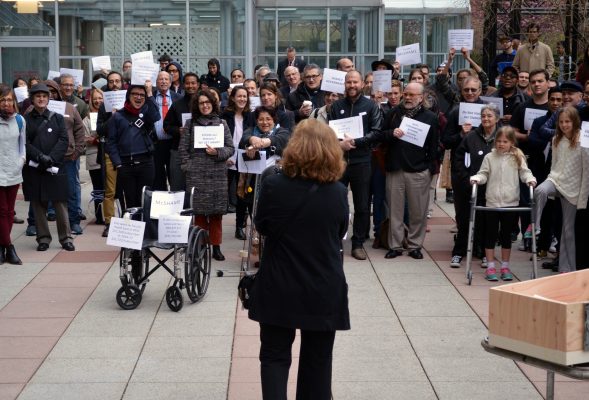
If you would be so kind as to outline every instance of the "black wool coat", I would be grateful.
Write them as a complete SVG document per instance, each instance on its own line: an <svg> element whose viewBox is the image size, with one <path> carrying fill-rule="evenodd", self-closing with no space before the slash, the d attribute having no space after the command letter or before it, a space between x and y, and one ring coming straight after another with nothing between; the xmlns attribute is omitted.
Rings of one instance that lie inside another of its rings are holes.
<svg viewBox="0 0 589 400"><path fill-rule="evenodd" d="M343 271L342 240L348 228L348 206L345 186L338 182L321 184L314 193L308 193L314 181L288 177L280 173L266 177L262 184L254 223L259 233L266 237L260 267L252 294L249 318L259 322L283 327L321 331L345 330L350 329L346 278ZM303 201L304 206L293 215Z"/></svg>

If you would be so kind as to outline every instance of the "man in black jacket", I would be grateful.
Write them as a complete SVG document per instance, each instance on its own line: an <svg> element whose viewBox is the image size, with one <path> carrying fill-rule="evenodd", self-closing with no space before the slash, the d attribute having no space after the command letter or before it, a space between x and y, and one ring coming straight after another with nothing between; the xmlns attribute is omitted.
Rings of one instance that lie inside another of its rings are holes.
<svg viewBox="0 0 589 400"><path fill-rule="evenodd" d="M428 109L424 103L424 86L418 83L410 83L404 90L403 99L400 105L387 113L383 126L384 138L388 145L388 150L386 155L385 168L387 172L386 183L389 202L389 250L385 256L387 258L395 258L403 253L403 242L405 235L404 219L405 201L407 199L409 218L407 240L409 255L415 259L423 259L421 250L425 237L427 221L426 215L429 203L429 188L435 167L439 137L439 125L437 115ZM423 146L406 141L404 137L408 133L399 127L404 118L409 118L428 125L429 127Z"/></svg>
<svg viewBox="0 0 589 400"><path fill-rule="evenodd" d="M369 198L371 159L371 144L381 141L382 112L377 104L363 96L363 76L357 71L353 70L347 73L345 80L345 98L333 103L328 115L329 121L357 116L362 116L363 136L355 139L348 137L340 142L347 164L346 170L341 181L347 188L348 184L352 190L354 209L354 216L352 242L352 256L359 260L365 260L367 256L362 244L368 237L370 225L370 205Z"/></svg>
<svg viewBox="0 0 589 400"><path fill-rule="evenodd" d="M282 85L286 85L287 81L285 77L285 71L287 67L292 66L297 68L300 73L302 73L307 63L299 57L298 59L296 56L296 49L293 47L287 47L287 57L281 60L278 64L277 70L277 74L279 78Z"/></svg>
<svg viewBox="0 0 589 400"><path fill-rule="evenodd" d="M206 85L208 87L214 87L218 89L222 94L228 90L230 86L230 82L228 78L222 75L220 68L219 60L215 58L211 58L208 62L208 74L204 74L200 77L200 81L202 85Z"/></svg>
<svg viewBox="0 0 589 400"><path fill-rule="evenodd" d="M324 94L321 90L321 86L322 76L320 67L315 64L308 64L305 68L303 74L303 81L294 92L290 93L286 102L286 108L294 112L295 116L295 122L299 122L304 119L308 118L311 113L314 109L322 107L324 104ZM309 100L311 104L304 102Z"/></svg>

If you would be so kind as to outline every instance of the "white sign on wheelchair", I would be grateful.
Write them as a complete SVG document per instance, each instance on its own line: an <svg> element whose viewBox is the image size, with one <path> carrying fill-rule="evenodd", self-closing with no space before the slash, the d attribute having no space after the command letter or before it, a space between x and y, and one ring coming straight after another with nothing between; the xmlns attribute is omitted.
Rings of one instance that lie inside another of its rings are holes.
<svg viewBox="0 0 589 400"><path fill-rule="evenodd" d="M145 222L113 217L110 223L109 231L106 244L111 246L128 248L137 250L141 250L143 242L145 226Z"/></svg>
<svg viewBox="0 0 589 400"><path fill-rule="evenodd" d="M189 230L192 220L192 216L168 215L161 215L158 221L158 242L163 243L180 243L184 244L188 242L188 236Z"/></svg>
<svg viewBox="0 0 589 400"><path fill-rule="evenodd" d="M179 192L155 191L152 194L150 213L150 219L157 219L161 216L168 215L178 215L183 209L185 192Z"/></svg>

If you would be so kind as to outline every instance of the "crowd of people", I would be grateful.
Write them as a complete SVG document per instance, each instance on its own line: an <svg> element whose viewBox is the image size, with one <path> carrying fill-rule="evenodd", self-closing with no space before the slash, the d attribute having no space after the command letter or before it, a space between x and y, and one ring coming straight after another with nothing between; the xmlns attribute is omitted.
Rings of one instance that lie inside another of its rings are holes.
<svg viewBox="0 0 589 400"><path fill-rule="evenodd" d="M477 203L494 209L530 205L528 185L535 187L537 232L532 232L531 213L486 212L478 217L472 246L489 281L512 280L509 262L512 244L522 234L518 250L529 251L531 234L538 234L538 256L553 252L558 256L542 265L562 273L589 267L589 250L575 245L588 225L589 153L581 144L581 121L589 121L588 47L583 65L574 68L561 42L554 57L549 46L539 41L540 28L534 22L527 27L527 42L520 44L508 37L500 37L501 53L494 59L490 78L465 49L450 49L447 60L432 70L425 64L416 64L406 77L401 76L401 64L385 59L375 61L367 73L357 70L351 58L340 58L335 69L345 72L344 94L322 91L323 68L302 60L291 46L275 72L266 65L258 65L252 78L236 67L225 78L217 58L208 60L208 72L200 77L165 55L159 58L160 68L156 81L138 85L130 83L132 63L126 60L121 71L103 71L92 79L105 78L106 85L86 91L67 73L50 81L16 79L12 87L28 86L29 97L18 103L11 87L0 85L0 170L0 263L22 264L10 239L17 189L22 182L25 199L30 202L27 235L36 237L39 251L48 250L52 237L47 223L56 219L59 241L65 250L74 251L73 235L83 234L79 172L81 155L85 154L93 188L96 224L103 224L106 238L117 198L123 209L140 205L143 185L158 190L185 190L194 187L195 224L209 231L214 260L225 260L221 248L223 215L235 212L235 239L246 240L245 225L252 214L254 175L240 172L237 148L245 151L244 157L254 158L261 149L271 156L284 157L283 176L268 178L260 193L260 206L254 222L260 233L269 238L259 280L269 285L254 299L250 317L259 321L262 328L262 374L265 397L286 398L285 365L290 365L290 353L283 348L291 346L295 328L305 329L306 354L324 346L333 348L333 335L317 336L313 332L349 329L341 240L348 228L348 207L344 187L351 190L354 214L351 233L351 257L366 260L365 242L374 234L373 248L382 248L387 260L406 254L420 260L437 187L446 188L446 201L455 204L456 227L450 267L459 268L467 252L471 186L479 186ZM323 269L332 277L313 289L336 295L337 300L318 311L313 294L301 303L292 296L306 297L300 289L305 277ZM329 387L313 376L331 376L330 351L322 354L324 363L310 367L301 350L299 378L329 394ZM223 147L196 148L192 132L197 127L222 126ZM328 122L354 117L361 117L362 133L335 140ZM426 126L421 146L406 138L406 117ZM381 91L373 89L373 71L391 70L391 90ZM123 108L106 109L105 92L127 90ZM48 110L50 99L67 102L64 115ZM292 253L281 241L303 246L310 259ZM480 105L478 118L465 118L462 111L466 105ZM452 72L453 60L461 53L470 67ZM302 216L300 221L287 218L289 211ZM494 251L497 243L502 247L499 258ZM290 223L286 232L276 228ZM326 317L316 321L317 312Z"/></svg>

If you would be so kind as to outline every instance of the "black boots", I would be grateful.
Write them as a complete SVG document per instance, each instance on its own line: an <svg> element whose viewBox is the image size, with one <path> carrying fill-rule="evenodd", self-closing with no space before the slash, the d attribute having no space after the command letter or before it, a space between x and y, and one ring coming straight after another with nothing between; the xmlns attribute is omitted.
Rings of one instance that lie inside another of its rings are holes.
<svg viewBox="0 0 589 400"><path fill-rule="evenodd" d="M246 240L246 236L243 228L239 228L238 226L235 231L235 238L241 240Z"/></svg>
<svg viewBox="0 0 589 400"><path fill-rule="evenodd" d="M220 246L218 245L213 245L213 249L212 256L215 260L219 261L223 261L225 260L225 256L221 253Z"/></svg>
<svg viewBox="0 0 589 400"><path fill-rule="evenodd" d="M16 253L14 246L12 244L6 247L2 246L0 246L0 264L3 264L5 262L15 265L22 265L22 262Z"/></svg>

